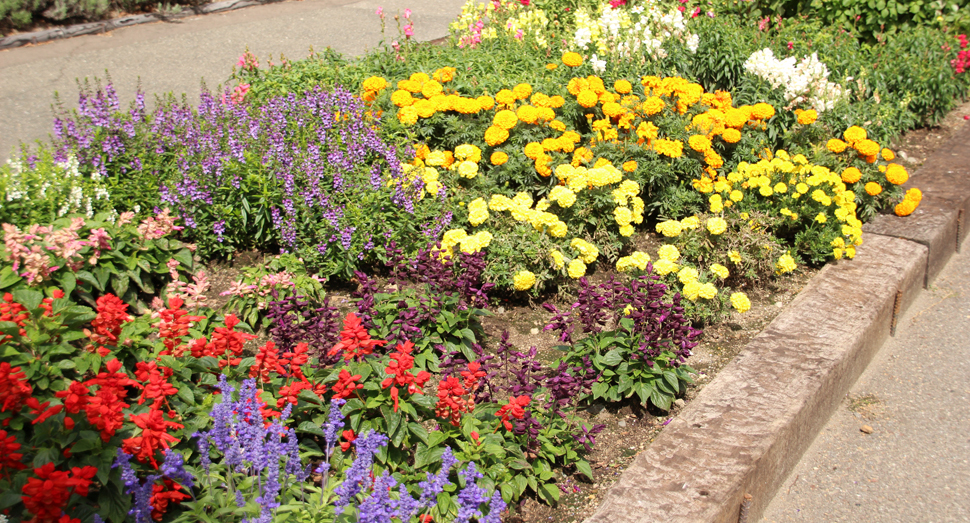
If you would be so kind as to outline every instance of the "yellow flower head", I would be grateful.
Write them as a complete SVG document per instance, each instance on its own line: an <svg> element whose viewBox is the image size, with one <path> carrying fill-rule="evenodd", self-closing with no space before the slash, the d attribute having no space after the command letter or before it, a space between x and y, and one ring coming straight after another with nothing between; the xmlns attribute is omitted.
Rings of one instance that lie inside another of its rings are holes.
<svg viewBox="0 0 970 523"><path fill-rule="evenodd" d="M507 89L502 89L497 93L495 97L495 101L499 104L504 105L510 105L514 103L516 99L516 95L511 90Z"/></svg>
<svg viewBox="0 0 970 523"><path fill-rule="evenodd" d="M709 232L714 235L718 235L723 234L726 230L727 226L727 222L723 218L719 217L712 217L707 220L706 227Z"/></svg>
<svg viewBox="0 0 970 523"><path fill-rule="evenodd" d="M675 262L667 259L661 258L656 261L653 265L653 269L658 275L662 276L666 276L666 275L676 271L679 267Z"/></svg>
<svg viewBox="0 0 970 523"><path fill-rule="evenodd" d="M508 130L498 126L493 125L486 130L484 138L488 145L494 147L503 143L508 139L509 135Z"/></svg>
<svg viewBox="0 0 970 523"><path fill-rule="evenodd" d="M363 81L363 89L366 91L378 92L384 90L388 85L387 81L383 78L378 76L372 76Z"/></svg>
<svg viewBox="0 0 970 523"><path fill-rule="evenodd" d="M406 107L411 105L414 103L414 99L412 98L411 93L405 90L397 90L392 93L391 98L392 103L399 107Z"/></svg>
<svg viewBox="0 0 970 523"><path fill-rule="evenodd" d="M900 185L904 183L908 180L908 174L905 168L900 165L891 162L886 168L885 176L887 180L894 185Z"/></svg>
<svg viewBox="0 0 970 523"><path fill-rule="evenodd" d="M521 83L513 87L512 91L516 98L516 99L520 100L527 99L531 95L533 90L531 85L527 83Z"/></svg>
<svg viewBox="0 0 970 523"><path fill-rule="evenodd" d="M742 262L742 258L739 252L735 250L733 250L728 252L728 257L733 263L737 264Z"/></svg>
<svg viewBox="0 0 970 523"><path fill-rule="evenodd" d="M495 104L495 100L491 97L486 95L482 95L477 98L477 103L478 101L479 107L483 110L491 110Z"/></svg>
<svg viewBox="0 0 970 523"><path fill-rule="evenodd" d="M688 139L688 143L692 150L703 153L711 149L712 144L710 140L707 136L701 135L693 135Z"/></svg>
<svg viewBox="0 0 970 523"><path fill-rule="evenodd" d="M670 220L661 222L656 225L656 231L666 237L676 237L680 235L683 229L681 223L675 220Z"/></svg>
<svg viewBox="0 0 970 523"><path fill-rule="evenodd" d="M577 67L583 64L583 60L582 56L577 53L573 52L567 52L562 55L562 62L566 65L570 67Z"/></svg>
<svg viewBox="0 0 970 523"><path fill-rule="evenodd" d="M691 267L683 267L677 274L678 280L683 284L687 284L691 282L696 282L699 276L698 271Z"/></svg>
<svg viewBox="0 0 970 523"><path fill-rule="evenodd" d="M739 130L731 128L727 128L729 129L725 129L721 136L724 141L728 143L735 143L739 142L741 138L741 134Z"/></svg>
<svg viewBox="0 0 970 523"><path fill-rule="evenodd" d="M867 135L866 131L862 128L857 126L851 126L844 132L843 136L848 144L852 145L859 141L867 139Z"/></svg>
<svg viewBox="0 0 970 523"><path fill-rule="evenodd" d="M662 245L658 250L658 257L661 259L668 260L672 262L676 262L680 257L679 250L675 246L671 245Z"/></svg>
<svg viewBox="0 0 970 523"><path fill-rule="evenodd" d="M857 168L853 167L848 167L841 173L841 178L844 183L854 183L858 182L861 178L862 174Z"/></svg>
<svg viewBox="0 0 970 523"><path fill-rule="evenodd" d="M501 151L496 151L491 154L490 161L492 164L497 166L505 164L509 159L507 154Z"/></svg>
<svg viewBox="0 0 970 523"><path fill-rule="evenodd" d="M516 291L524 291L533 287L536 281L535 274L527 270L523 270L515 274L513 278L513 284Z"/></svg>
<svg viewBox="0 0 970 523"><path fill-rule="evenodd" d="M800 111L797 116L797 120L799 124L805 125L809 125L815 122L818 117L818 113L813 108L812 110Z"/></svg>
<svg viewBox="0 0 970 523"><path fill-rule="evenodd" d="M865 184L865 190L868 194L872 196L876 196L882 192L883 190L882 186L875 182L869 182Z"/></svg>
<svg viewBox="0 0 970 523"><path fill-rule="evenodd" d="M751 304L749 299L744 293L740 292L734 292L730 297L730 301L733 307L740 313L744 313L750 310Z"/></svg>
<svg viewBox="0 0 970 523"><path fill-rule="evenodd" d="M589 89L587 89L580 92L577 96L577 101L582 107L586 108L590 108L594 106L598 103L599 99L595 92Z"/></svg>
<svg viewBox="0 0 970 523"><path fill-rule="evenodd" d="M796 269L796 265L794 259L790 254L786 253L787 254L782 255L776 263L776 272L779 274L783 274L794 271Z"/></svg>
<svg viewBox="0 0 970 523"><path fill-rule="evenodd" d="M560 270L565 266L564 255L560 251L556 250L552 250L549 254L553 261L553 265L555 269Z"/></svg>
<svg viewBox="0 0 970 523"><path fill-rule="evenodd" d="M721 279L725 279L729 277L730 273L727 267L723 265L714 263L710 266L709 270L719 278Z"/></svg>
<svg viewBox="0 0 970 523"><path fill-rule="evenodd" d="M767 103L762 102L754 105L751 109L751 114L752 118L759 120L765 120L769 119L774 116L775 112L774 107Z"/></svg>
<svg viewBox="0 0 970 523"><path fill-rule="evenodd" d="M582 260L578 259L574 259L568 264L567 273L571 279L578 279L584 276L586 272L587 266Z"/></svg>

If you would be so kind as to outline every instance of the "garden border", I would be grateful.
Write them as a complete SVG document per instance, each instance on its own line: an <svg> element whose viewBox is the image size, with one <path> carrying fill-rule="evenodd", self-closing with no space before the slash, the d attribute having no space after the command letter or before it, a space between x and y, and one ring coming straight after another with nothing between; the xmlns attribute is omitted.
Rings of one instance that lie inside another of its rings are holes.
<svg viewBox="0 0 970 523"><path fill-rule="evenodd" d="M741 351L632 463L586 523L612 523L674 521L733 523L759 520L774 495L881 346L895 332L896 320L934 279L968 234L965 217L970 210L970 125L965 124L912 176L910 184L919 187L924 195L920 207L907 219L883 214L864 226L864 242L854 260L829 264L816 275L789 306Z"/></svg>
<svg viewBox="0 0 970 523"><path fill-rule="evenodd" d="M0 50L12 49L30 44L36 44L61 39L91 34L98 34L125 27L147 23L164 22L188 17L229 11L259 5L282 2L286 0L227 0L216 2L197 7L189 6L184 12L170 14L156 13L151 13L139 15L131 15L103 21L79 24L32 32L11 35L0 39Z"/></svg>

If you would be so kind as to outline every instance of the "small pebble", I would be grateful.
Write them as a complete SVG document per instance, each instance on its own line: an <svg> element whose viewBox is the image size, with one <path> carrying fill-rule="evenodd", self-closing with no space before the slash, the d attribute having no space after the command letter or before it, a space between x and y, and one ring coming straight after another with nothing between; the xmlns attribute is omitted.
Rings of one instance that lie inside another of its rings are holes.
<svg viewBox="0 0 970 523"><path fill-rule="evenodd" d="M783 303L779 301L777 302L775 302L775 306L779 308L783 307Z"/></svg>
<svg viewBox="0 0 970 523"><path fill-rule="evenodd" d="M864 426L860 427L860 431L866 434L871 434L875 431L874 430L871 426L867 425L862 425Z"/></svg>
<svg viewBox="0 0 970 523"><path fill-rule="evenodd" d="M538 335L539 333L539 329L537 328L533 328L530 330L530 334L533 335Z"/></svg>
<svg viewBox="0 0 970 523"><path fill-rule="evenodd" d="M622 421L622 420L618 422L618 426L622 428L626 427L627 424L626 421Z"/></svg>
<svg viewBox="0 0 970 523"><path fill-rule="evenodd" d="M497 310L496 309L497 314L503 314L506 312L505 308L500 306Z"/></svg>

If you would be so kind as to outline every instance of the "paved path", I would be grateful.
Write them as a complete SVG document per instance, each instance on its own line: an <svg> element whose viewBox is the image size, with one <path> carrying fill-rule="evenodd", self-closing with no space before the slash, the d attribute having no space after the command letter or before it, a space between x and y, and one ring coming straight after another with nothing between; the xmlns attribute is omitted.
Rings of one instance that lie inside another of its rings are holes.
<svg viewBox="0 0 970 523"><path fill-rule="evenodd" d="M963 245L963 253L954 256L929 290L924 290L898 324L897 336L886 343L784 484L768 508L762 521L771 522L805 521L815 523L970 522L970 251L970 245ZM869 435L859 430L866 425L874 431Z"/></svg>
<svg viewBox="0 0 970 523"><path fill-rule="evenodd" d="M416 39L424 41L448 35L448 25L460 12L465 0L303 0L252 7L224 13L185 18L172 23L157 23L134 26L99 35L84 36L28 47L0 51L0 161L6 160L20 141L46 140L52 128L51 107L54 93L58 92L68 107L77 106L76 78L104 78L107 70L125 107L132 100L139 80L150 101L153 93L187 93L190 100L197 100L201 78L212 88L227 79L238 58L247 47L265 63L271 53L277 62L280 52L290 59L304 58L311 46L318 51L330 47L351 57L378 45L382 38L379 19L374 12L380 5L389 16L412 8ZM398 38L396 24L388 19L388 41Z"/></svg>

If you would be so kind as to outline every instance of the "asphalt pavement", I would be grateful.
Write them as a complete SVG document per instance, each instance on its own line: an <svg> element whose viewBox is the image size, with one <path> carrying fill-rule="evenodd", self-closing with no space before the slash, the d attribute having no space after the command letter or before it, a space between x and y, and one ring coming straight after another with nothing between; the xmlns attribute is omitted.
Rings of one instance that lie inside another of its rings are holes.
<svg viewBox="0 0 970 523"><path fill-rule="evenodd" d="M964 244L962 253L954 255L929 289L923 291L899 322L896 334L882 348L773 499L763 517L764 522L802 521L816 523L841 522L866 523L916 522L925 523L970 521L970 252L970 246Z"/></svg>
<svg viewBox="0 0 970 523"><path fill-rule="evenodd" d="M133 98L139 83L150 101L154 93L187 93L190 100L197 100L201 79L212 89L227 80L240 55L248 48L264 65L271 55L278 64L280 53L292 60L306 57L311 46L318 51L329 47L347 56L355 56L379 45L384 37L389 42L399 38L396 25L390 17L411 8L416 39L424 41L447 36L449 25L461 11L464 0L304 0L282 2L152 24L137 25L98 35L81 36L32 46L0 51L0 161L6 160L22 141L46 140L52 131L52 103L56 92L68 108L77 107L77 79L111 78L124 107ZM387 34L382 35L380 20L375 12L381 6L388 17Z"/></svg>

